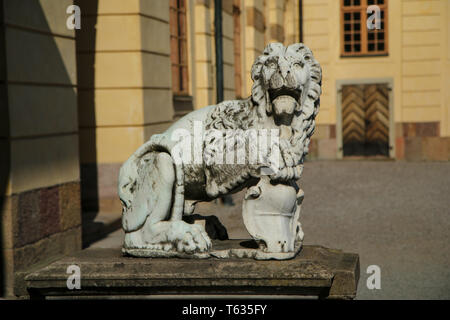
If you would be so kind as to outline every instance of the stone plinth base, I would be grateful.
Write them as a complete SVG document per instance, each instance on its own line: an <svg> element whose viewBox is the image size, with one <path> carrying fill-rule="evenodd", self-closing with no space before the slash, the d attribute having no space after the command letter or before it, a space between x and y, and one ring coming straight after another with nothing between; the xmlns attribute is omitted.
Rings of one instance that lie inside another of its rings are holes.
<svg viewBox="0 0 450 320"><path fill-rule="evenodd" d="M290 252L283 252L277 253L265 252L259 249L258 244L253 240L227 240L225 241L213 241L213 246L210 252L189 254L172 250L168 251L147 249L129 249L123 248L122 252L126 255L137 257L158 258L179 258L196 259L219 258L223 259L242 258L252 258L258 260L285 260L294 258L301 249L302 243L299 241L295 244L294 251Z"/></svg>
<svg viewBox="0 0 450 320"><path fill-rule="evenodd" d="M316 246L304 246L300 252L294 259L279 261L274 260L264 261L257 261L253 259L218 259L140 258L123 256L120 248L114 249L86 249L71 257L67 257L27 276L27 288L31 298L39 298L65 296L120 296L183 295L283 295L316 296L323 298L351 299L355 297L359 275L359 259L358 255ZM81 289L68 290L67 285L67 268L72 265L77 265L81 272Z"/></svg>

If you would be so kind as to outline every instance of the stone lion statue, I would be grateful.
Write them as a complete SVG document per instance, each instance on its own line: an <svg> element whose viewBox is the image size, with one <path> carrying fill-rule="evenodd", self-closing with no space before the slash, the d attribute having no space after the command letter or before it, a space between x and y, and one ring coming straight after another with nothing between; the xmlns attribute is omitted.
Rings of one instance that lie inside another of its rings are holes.
<svg viewBox="0 0 450 320"><path fill-rule="evenodd" d="M321 90L321 67L314 58L310 49L300 42L284 47L281 43L270 43L254 63L251 72L253 83L251 96L243 100L227 101L191 112L176 122L162 134L155 134L133 154L121 167L119 175L118 192L123 208L122 224L125 232L124 251L136 255L149 256L147 252L178 253L197 253L208 252L213 244L202 225L185 223L182 217L193 213L195 202L207 201L248 188L246 199L251 200L260 195L262 189L254 190L264 177L265 182L295 188L294 197L297 192L302 193L294 182L301 177L304 158L308 151L308 146L315 127L315 118L318 112ZM227 157L241 151L241 159L229 161L220 161L222 156ZM263 141L270 140L269 147L265 148L255 142L255 137L264 137ZM302 239L302 233L298 226L296 231Z"/></svg>

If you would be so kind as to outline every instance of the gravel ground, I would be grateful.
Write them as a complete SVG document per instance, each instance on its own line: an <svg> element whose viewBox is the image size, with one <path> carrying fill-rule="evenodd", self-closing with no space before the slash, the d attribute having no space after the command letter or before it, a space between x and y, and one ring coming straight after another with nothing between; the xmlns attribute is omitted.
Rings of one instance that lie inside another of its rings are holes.
<svg viewBox="0 0 450 320"><path fill-rule="evenodd" d="M305 196L302 224L307 244L318 244L360 254L361 274L357 299L450 299L450 163L410 163L379 161L374 162L342 161L340 162L312 162L305 165L303 185ZM368 265L378 265L381 269L381 290L369 290L365 284L368 276L366 272Z"/></svg>
<svg viewBox="0 0 450 320"><path fill-rule="evenodd" d="M450 163L423 162L419 163L384 161L316 161L306 163L301 186L305 193L301 219L305 236L305 244L316 244L360 254L361 271L357 299L450 299ZM228 230L230 238L249 238L242 221L241 210L242 192L233 196L236 206L226 207L217 202L213 203L199 204L196 213L209 215L216 214ZM366 285L368 275L366 271L369 265L378 265L381 270L381 289L369 290ZM105 239L95 243L94 247L121 246L123 235L121 231L117 231Z"/></svg>

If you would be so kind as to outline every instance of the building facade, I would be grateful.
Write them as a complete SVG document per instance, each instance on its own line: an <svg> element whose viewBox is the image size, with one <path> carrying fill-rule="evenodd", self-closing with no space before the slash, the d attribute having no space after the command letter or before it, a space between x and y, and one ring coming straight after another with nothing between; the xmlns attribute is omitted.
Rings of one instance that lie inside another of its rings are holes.
<svg viewBox="0 0 450 320"><path fill-rule="evenodd" d="M75 31L66 28L66 9L73 1L8 1L0 1L0 210L1 223L0 234L1 255L0 260L0 296L11 296L24 293L23 278L26 272L40 263L81 249L80 181L77 103L77 77L75 39Z"/></svg>
<svg viewBox="0 0 450 320"><path fill-rule="evenodd" d="M0 0L0 131L1 245L0 282L3 296L24 295L23 275L37 266L81 248L82 212L97 211L118 213L121 209L116 191L118 171L122 163L153 134L165 130L175 120L192 110L217 103L218 95L217 70L219 64L223 72L223 99L247 98L251 89L250 71L253 62L268 42L292 43L301 41L308 45L323 68L321 107L317 120L317 128L311 143L309 159L333 159L374 156L405 160L427 160L448 161L450 154L450 123L449 102L450 74L450 0L126 0L30 0L24 1ZM215 26L215 3L220 3L222 20L221 28L222 60L216 62L216 45L219 36ZM68 7L74 4L81 9L81 29L71 30L66 23L73 13Z"/></svg>
<svg viewBox="0 0 450 320"><path fill-rule="evenodd" d="M118 168L133 152L153 134L163 131L176 119L192 110L217 103L214 0L130 1L95 1L79 1L84 25L77 33L77 48L79 87L80 158L82 179L90 185L83 185L83 204L88 209L121 210L116 194ZM248 96L252 83L249 75L253 62L268 41L299 42L299 1L222 0L223 98L230 99ZM91 180L91 176L97 176L97 181Z"/></svg>
<svg viewBox="0 0 450 320"><path fill-rule="evenodd" d="M318 116L319 127L314 137L312 157L325 159L346 157L346 142L349 142L349 154L361 154L360 150L351 150L352 140L360 141L371 136L382 137L389 157L400 160L433 160L448 161L450 128L449 97L450 79L449 75L450 41L450 1L431 1L344 0L340 1L326 0L303 0L303 20L304 42L310 47L323 68L323 94L321 98L321 110ZM371 5L378 5L381 11L381 29L367 30L365 20L372 15L366 9Z"/></svg>

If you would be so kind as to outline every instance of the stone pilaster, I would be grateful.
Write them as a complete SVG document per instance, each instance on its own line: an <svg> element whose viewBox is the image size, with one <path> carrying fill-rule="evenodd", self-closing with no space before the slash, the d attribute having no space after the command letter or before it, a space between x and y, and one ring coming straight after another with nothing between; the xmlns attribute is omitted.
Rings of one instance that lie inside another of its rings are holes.
<svg viewBox="0 0 450 320"><path fill-rule="evenodd" d="M194 107L198 109L211 104L215 103L214 81L215 71L213 67L214 55L214 43L213 24L214 20L211 11L213 7L211 4L211 0L204 0L202 1L196 1L194 9L195 11L194 31L195 51L195 65L194 69L195 75L195 79L194 89L196 102Z"/></svg>
<svg viewBox="0 0 450 320"><path fill-rule="evenodd" d="M118 171L122 163L145 141L153 134L165 129L170 125L173 119L173 107L171 87L169 16L169 1L117 1L101 0L97 1L81 0L77 2L81 6L83 26L77 33L77 54L79 78L79 103L80 149L83 203L85 210L120 211L120 203L116 192Z"/></svg>
<svg viewBox="0 0 450 320"><path fill-rule="evenodd" d="M266 6L265 10L267 22L266 37L266 43L275 42L279 42L284 43L285 39L284 20L284 16L286 1L266 0Z"/></svg>
<svg viewBox="0 0 450 320"><path fill-rule="evenodd" d="M265 46L264 35L266 28L264 13L263 1L257 0L249 0L245 2L245 31L244 35L245 39L245 78L247 95L251 93L252 81L250 77L252 64L255 60L262 52Z"/></svg>
<svg viewBox="0 0 450 320"><path fill-rule="evenodd" d="M2 114L0 137L1 154L0 169L0 202L1 220L0 241L1 249L0 268L1 296L23 295L23 273L40 264L81 248L81 230L77 109L77 88L75 32L66 28L66 9L73 1L23 1L3 0L0 4L0 95Z"/></svg>

